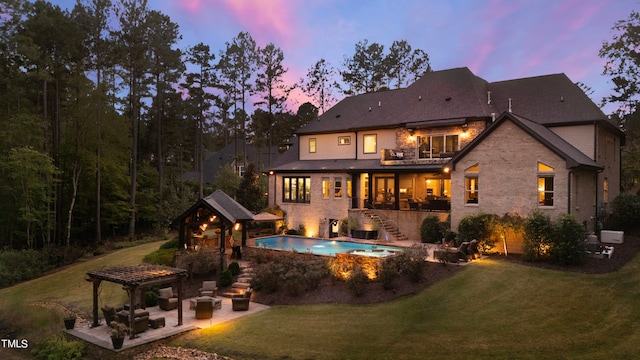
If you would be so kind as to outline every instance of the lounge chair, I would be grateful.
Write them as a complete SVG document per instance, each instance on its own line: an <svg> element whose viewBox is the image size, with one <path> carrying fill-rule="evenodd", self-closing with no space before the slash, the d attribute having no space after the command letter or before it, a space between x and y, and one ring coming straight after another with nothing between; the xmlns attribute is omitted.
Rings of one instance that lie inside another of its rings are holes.
<svg viewBox="0 0 640 360"><path fill-rule="evenodd" d="M149 315L144 315L146 316L142 316L134 318L132 327L131 328L134 333L135 334L143 332L147 330L149 326Z"/></svg>
<svg viewBox="0 0 640 360"><path fill-rule="evenodd" d="M247 311L249 308L250 299L251 297L252 291L253 290L249 289L243 294L238 294L233 296L232 299L232 310L235 311Z"/></svg>
<svg viewBox="0 0 640 360"><path fill-rule="evenodd" d="M468 254L473 258L471 259L479 259L480 257L480 255L478 247L478 241L475 239L474 239L469 242L469 245L467 250Z"/></svg>
<svg viewBox="0 0 640 360"><path fill-rule="evenodd" d="M203 281L202 287L199 290L199 295L201 296L205 296L216 297L217 293L217 285L216 281Z"/></svg>
<svg viewBox="0 0 640 360"><path fill-rule="evenodd" d="M107 305L105 305L105 306L101 308L103 315L104 316L106 325L111 325L109 324L113 321L117 321L118 319L117 314L118 312L123 310L123 308L122 307L116 308L111 307Z"/></svg>
<svg viewBox="0 0 640 360"><path fill-rule="evenodd" d="M212 298L198 298L196 303L195 314L196 319L208 319L212 318L213 313L213 309L214 303Z"/></svg>
<svg viewBox="0 0 640 360"><path fill-rule="evenodd" d="M169 288L165 288L157 290L158 296L158 304L161 309L167 311L175 309L178 307L178 297L174 295L172 287L167 287Z"/></svg>
<svg viewBox="0 0 640 360"><path fill-rule="evenodd" d="M464 242L460 244L460 246L456 249L452 249L453 252L457 253L458 257L458 259L463 261L466 262L469 260L468 250L469 244L469 242Z"/></svg>

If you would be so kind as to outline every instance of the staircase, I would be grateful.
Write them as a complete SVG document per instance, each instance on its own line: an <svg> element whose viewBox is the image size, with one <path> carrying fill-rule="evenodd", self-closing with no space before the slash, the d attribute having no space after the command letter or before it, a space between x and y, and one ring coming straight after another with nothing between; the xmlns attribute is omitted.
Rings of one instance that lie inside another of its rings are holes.
<svg viewBox="0 0 640 360"><path fill-rule="evenodd" d="M240 263L240 272L238 276L236 281L231 285L231 289L221 294L224 297L231 298L235 295L242 294L248 289L250 288L250 285L253 278L253 270L249 267L248 263Z"/></svg>
<svg viewBox="0 0 640 360"><path fill-rule="evenodd" d="M409 239L403 234L402 234L396 222L393 220L387 218L383 215L378 213L372 209L367 209L363 211L363 215L368 218L379 223L382 231L383 229L384 235L379 232L378 237L380 240L380 236L384 236L385 240L398 241L404 241Z"/></svg>

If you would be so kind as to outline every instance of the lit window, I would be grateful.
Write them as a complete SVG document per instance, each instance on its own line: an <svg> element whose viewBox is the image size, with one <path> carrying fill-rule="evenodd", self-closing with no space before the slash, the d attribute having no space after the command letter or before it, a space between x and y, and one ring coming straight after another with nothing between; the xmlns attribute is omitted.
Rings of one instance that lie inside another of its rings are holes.
<svg viewBox="0 0 640 360"><path fill-rule="evenodd" d="M329 178L322 178L322 197L326 199L330 197L330 182Z"/></svg>
<svg viewBox="0 0 640 360"><path fill-rule="evenodd" d="M339 137L338 138L338 144L341 145L351 145L350 136L341 136Z"/></svg>
<svg viewBox="0 0 640 360"><path fill-rule="evenodd" d="M311 182L310 177L283 177L283 202L306 203L310 203L310 194Z"/></svg>
<svg viewBox="0 0 640 360"><path fill-rule="evenodd" d="M418 158L429 158L450 157L452 152L457 152L459 149L459 139L458 135L439 135L435 136L419 136L417 141L418 149Z"/></svg>
<svg viewBox="0 0 640 360"><path fill-rule="evenodd" d="M477 164L470 167L465 170L465 204L478 204L479 198L479 178L478 174L479 170L479 165Z"/></svg>
<svg viewBox="0 0 640 360"><path fill-rule="evenodd" d="M352 196L352 181L351 179L347 179L347 195L350 199Z"/></svg>
<svg viewBox="0 0 640 360"><path fill-rule="evenodd" d="M539 206L554 206L554 177L553 168L547 165L538 162L538 196Z"/></svg>
<svg viewBox="0 0 640 360"><path fill-rule="evenodd" d="M316 153L316 138L310 138L309 141L309 153Z"/></svg>
<svg viewBox="0 0 640 360"><path fill-rule="evenodd" d="M608 179L606 178L604 178L603 183L603 201L604 203L608 203L609 201L609 192Z"/></svg>
<svg viewBox="0 0 640 360"><path fill-rule="evenodd" d="M339 198L343 197L342 196L342 178L334 178L334 197Z"/></svg>
<svg viewBox="0 0 640 360"><path fill-rule="evenodd" d="M373 154L377 153L377 135L373 134L363 135L364 146L363 151L366 154Z"/></svg>

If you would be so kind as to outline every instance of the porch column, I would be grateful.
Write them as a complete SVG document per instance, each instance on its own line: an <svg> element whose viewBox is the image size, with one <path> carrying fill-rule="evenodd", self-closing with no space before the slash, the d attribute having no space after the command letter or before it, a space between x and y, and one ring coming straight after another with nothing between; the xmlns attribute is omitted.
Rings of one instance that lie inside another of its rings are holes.
<svg viewBox="0 0 640 360"><path fill-rule="evenodd" d="M97 279L93 279L89 280L92 281L93 285L93 320L92 327L96 327L99 326L98 302L98 290L101 283L101 280Z"/></svg>
<svg viewBox="0 0 640 360"><path fill-rule="evenodd" d="M394 173L394 210L399 210L400 204L400 174L396 172L397 173Z"/></svg>

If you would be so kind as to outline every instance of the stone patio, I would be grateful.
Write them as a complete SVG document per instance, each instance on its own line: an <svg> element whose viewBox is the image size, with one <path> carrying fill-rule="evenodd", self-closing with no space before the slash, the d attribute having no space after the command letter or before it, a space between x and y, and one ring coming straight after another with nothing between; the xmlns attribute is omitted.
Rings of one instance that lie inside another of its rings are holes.
<svg viewBox="0 0 640 360"><path fill-rule="evenodd" d="M149 313L150 319L155 319L161 317L165 317L165 326L156 329L150 328L146 331L139 334L135 339L131 339L127 336L121 349L117 350L113 349L112 343L110 338L111 328L104 324L104 319L100 318L100 326L91 328L91 322L76 322L75 328L71 330L63 330L68 334L72 336L83 340L100 347L115 352L120 352L138 346L147 344L196 329L200 329L209 327L244 316L250 315L265 310L270 306L251 302L248 311L232 311L231 298L217 298L222 300L222 305L221 309L215 310L211 319L195 319L195 310L189 310L189 299L183 300L183 325L177 327L178 321L178 310L165 311L156 306L145 308Z"/></svg>

